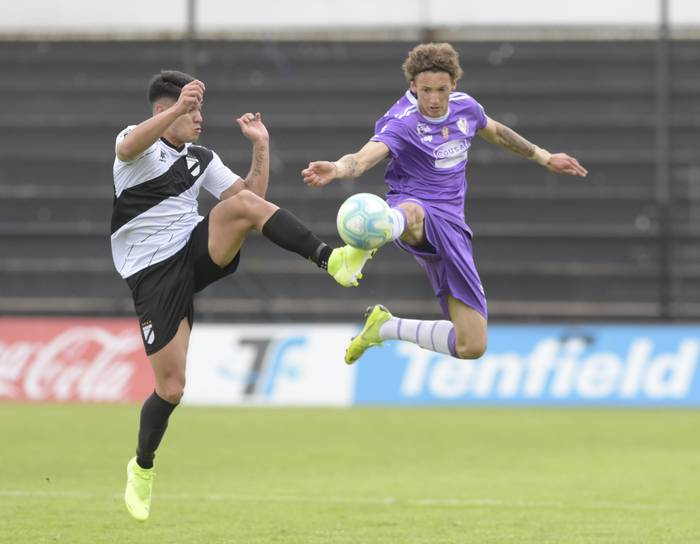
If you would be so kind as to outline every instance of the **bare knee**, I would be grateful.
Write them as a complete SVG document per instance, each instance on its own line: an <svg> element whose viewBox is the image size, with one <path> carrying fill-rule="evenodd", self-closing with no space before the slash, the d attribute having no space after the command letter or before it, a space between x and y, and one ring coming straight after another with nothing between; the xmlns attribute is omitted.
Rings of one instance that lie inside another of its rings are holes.
<svg viewBox="0 0 700 544"><path fill-rule="evenodd" d="M410 228L423 222L425 213L423 209L418 203L410 202L401 202L398 206L403 212L406 218L407 224L407 228Z"/></svg>
<svg viewBox="0 0 700 544"><path fill-rule="evenodd" d="M487 347L487 343L485 338L476 338L462 339L456 338L455 349L457 357L461 359L478 359L485 354Z"/></svg>
<svg viewBox="0 0 700 544"><path fill-rule="evenodd" d="M398 207L403 211L406 221L406 227L400 239L411 245L418 245L423 242L424 238L423 225L425 216L425 212L421 206L413 202L401 202Z"/></svg>
<svg viewBox="0 0 700 544"><path fill-rule="evenodd" d="M251 227L260 228L264 223L275 211L277 207L256 194L249 190L243 190L221 203L226 207L227 214L230 218L239 221L245 221Z"/></svg>
<svg viewBox="0 0 700 544"><path fill-rule="evenodd" d="M166 374L158 379L156 385L156 391L161 398L172 404L178 404L180 401L184 393L185 383L185 372L179 370Z"/></svg>

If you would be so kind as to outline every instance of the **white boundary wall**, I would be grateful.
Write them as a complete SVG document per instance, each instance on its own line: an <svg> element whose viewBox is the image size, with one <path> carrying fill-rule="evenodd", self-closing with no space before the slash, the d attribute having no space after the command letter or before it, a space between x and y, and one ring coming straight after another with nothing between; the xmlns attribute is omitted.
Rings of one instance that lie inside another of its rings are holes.
<svg viewBox="0 0 700 544"><path fill-rule="evenodd" d="M700 406L700 339L696 326L636 325L588 325L564 326L490 325L488 353L476 361L467 361L428 351L408 342L386 342L382 347L369 349L357 364L350 366L343 363L344 351L350 337L358 333L358 325L277 325L231 325L198 325L193 331L188 356L187 385L183 402L190 404L300 405L342 406L365 405L445 405L630 406Z"/></svg>
<svg viewBox="0 0 700 544"><path fill-rule="evenodd" d="M660 0L544 0L491 0L487 2L472 0L259 0L254 3L222 0L197 0L196 18L198 31L202 36L243 37L279 32L332 36L334 32L353 30L372 33L374 38L396 37L396 31L434 27L443 29L501 27L513 26L546 28L559 27L604 27L610 30L621 27L652 28L657 22ZM122 0L115 2L88 0L25 0L4 8L0 20L0 34L7 36L38 35L84 35L176 37L182 34L186 24L187 0ZM669 0L671 23L678 28L700 27L700 0Z"/></svg>

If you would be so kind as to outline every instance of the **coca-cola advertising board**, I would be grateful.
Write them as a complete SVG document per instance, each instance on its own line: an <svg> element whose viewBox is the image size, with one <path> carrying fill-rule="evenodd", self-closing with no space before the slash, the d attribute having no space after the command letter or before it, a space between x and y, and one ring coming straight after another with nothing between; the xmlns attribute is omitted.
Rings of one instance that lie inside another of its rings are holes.
<svg viewBox="0 0 700 544"><path fill-rule="evenodd" d="M152 372L144 350L137 319L68 319L0 318L0 401L132 402L143 401L154 388Z"/></svg>

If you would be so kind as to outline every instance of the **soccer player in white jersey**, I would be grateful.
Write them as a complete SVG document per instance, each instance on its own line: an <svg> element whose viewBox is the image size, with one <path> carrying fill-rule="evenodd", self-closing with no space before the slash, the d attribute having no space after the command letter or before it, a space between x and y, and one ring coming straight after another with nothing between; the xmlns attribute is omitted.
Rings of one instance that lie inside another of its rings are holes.
<svg viewBox="0 0 700 544"><path fill-rule="evenodd" d="M552 154L538 147L501 123L487 117L482 106L469 94L454 91L462 73L457 52L449 43L416 45L402 65L410 89L376 123L374 136L359 151L344 156L335 162L322 161L312 162L302 173L305 183L313 187L323 187L336 178L357 178L384 159L390 158L385 174L385 181L388 186L387 200L391 208L390 236L400 248L414 256L427 274L446 320L428 321L397 318L381 305L368 308L364 327L348 346L345 359L348 364L354 363L369 348L389 339L398 339L415 343L426 349L465 359L478 358L485 352L487 341L487 308L485 296L472 253L472 233L465 220L464 209L467 184L465 176L469 148L475 135L559 174L584 176L588 173L575 158L563 153Z"/></svg>
<svg viewBox="0 0 700 544"><path fill-rule="evenodd" d="M345 287L356 286L364 264L372 254L348 247L332 249L319 239L291 213L265 200L269 174L269 135L259 114L246 113L236 120L243 134L253 145L251 170L244 180L226 167L215 152L195 144L202 131L202 107L206 88L202 82L179 71L163 71L152 79L148 88L148 98L152 105L152 116L135 126L126 127L116 138L114 169L114 203L111 227L111 241L114 264L131 289L146 351L154 372L156 390L145 402L141 411L136 456L127 464L126 506L131 516L142 521L148 518L150 511L155 452L166 430L169 417L181 398L184 390L186 357L193 318L193 295L211 283L234 272L239 264L239 251L248 233L255 229L279 246L314 262ZM206 217L198 215L197 197L201 186L221 200Z"/></svg>

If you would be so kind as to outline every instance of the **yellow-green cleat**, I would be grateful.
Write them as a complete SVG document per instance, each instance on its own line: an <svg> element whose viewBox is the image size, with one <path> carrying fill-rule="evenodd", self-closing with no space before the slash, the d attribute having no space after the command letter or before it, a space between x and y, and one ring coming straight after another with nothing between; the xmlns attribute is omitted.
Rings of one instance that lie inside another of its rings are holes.
<svg viewBox="0 0 700 544"><path fill-rule="evenodd" d="M144 521L148 519L150 511L153 481L155 473L153 468L147 469L141 468L136 461L136 456L127 463L127 481L125 493L125 501L126 507L131 516L139 521Z"/></svg>
<svg viewBox="0 0 700 544"><path fill-rule="evenodd" d="M347 245L333 250L328 261L328 272L342 287L358 286L358 280L362 278L362 270L366 262L373 257L377 250L363 250Z"/></svg>
<svg viewBox="0 0 700 544"><path fill-rule="evenodd" d="M380 327L393 316L385 306L377 305L368 307L364 315L366 319L363 328L357 336L353 337L346 351L345 358L346 364L350 365L357 361L369 347L380 345L383 341L380 335Z"/></svg>

